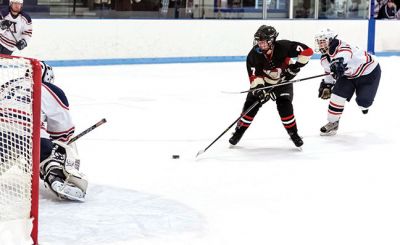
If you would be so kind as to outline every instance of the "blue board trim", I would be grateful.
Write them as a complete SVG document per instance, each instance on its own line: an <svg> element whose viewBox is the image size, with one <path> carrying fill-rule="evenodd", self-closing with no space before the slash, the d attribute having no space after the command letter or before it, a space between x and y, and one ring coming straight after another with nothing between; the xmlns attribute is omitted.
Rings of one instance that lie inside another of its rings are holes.
<svg viewBox="0 0 400 245"><path fill-rule="evenodd" d="M246 56L211 56L207 57L185 57L145 58L137 58L115 59L97 59L75 60L48 60L46 61L49 65L58 67L69 66L94 66L117 65L147 64L161 64L184 63L198 63L221 62L241 62L246 60ZM392 52L378 52L374 55L383 57L396 56L400 56L400 51L394 51ZM319 59L320 56L314 54L312 59Z"/></svg>

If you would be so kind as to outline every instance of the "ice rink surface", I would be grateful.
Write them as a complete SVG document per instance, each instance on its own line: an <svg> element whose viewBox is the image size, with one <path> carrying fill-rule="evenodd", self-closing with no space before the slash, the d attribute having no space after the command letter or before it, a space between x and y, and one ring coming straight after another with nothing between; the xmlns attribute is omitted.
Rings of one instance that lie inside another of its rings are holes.
<svg viewBox="0 0 400 245"><path fill-rule="evenodd" d="M337 136L319 137L319 128L326 123L327 102L316 98L320 79L309 80L295 84L294 106L299 132L305 143L302 151L296 149L282 126L274 102L269 102L263 106L249 129L236 147L230 148L228 140L233 129L228 132L207 151L196 159L196 153L206 147L238 117L246 94L234 95L220 92L248 90L248 80L244 62L76 67L55 67L56 84L63 88L70 100L70 108L78 133L104 117L109 122L77 141L82 164L80 169L90 178L86 203L61 202L49 195L41 184L39 232L40 244L117 245L121 244L144 245L300 245L353 245L400 244L400 169L399 152L400 148L399 85L397 72L400 57L380 57L382 77L377 96L369 114L363 115L353 99L346 105ZM302 78L323 73L318 60L312 60L296 78ZM171 159L174 154L180 155L180 159Z"/></svg>

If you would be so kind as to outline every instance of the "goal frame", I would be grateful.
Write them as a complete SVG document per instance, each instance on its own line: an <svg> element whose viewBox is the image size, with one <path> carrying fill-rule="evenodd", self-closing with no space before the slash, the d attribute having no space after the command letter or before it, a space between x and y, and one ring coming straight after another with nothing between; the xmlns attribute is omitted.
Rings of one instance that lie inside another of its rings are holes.
<svg viewBox="0 0 400 245"><path fill-rule="evenodd" d="M32 129L32 163L31 186L31 201L30 218L32 218L32 223L33 227L31 233L31 237L34 245L38 245L38 237L39 195L39 175L40 153L40 137L41 115L41 82L42 78L40 61L36 59L19 56L13 56L0 54L0 58L5 59L24 59L29 61L32 68L33 89L32 96L32 118L33 122Z"/></svg>
<svg viewBox="0 0 400 245"><path fill-rule="evenodd" d="M39 175L40 153L40 137L41 115L41 78L42 78L40 61L35 59L28 58L32 66L33 74L33 83L34 81L33 90L33 131L32 140L33 144L32 153L32 178L31 201L31 211L30 215L33 220L33 227L31 235L34 245L38 245L38 224L39 196Z"/></svg>

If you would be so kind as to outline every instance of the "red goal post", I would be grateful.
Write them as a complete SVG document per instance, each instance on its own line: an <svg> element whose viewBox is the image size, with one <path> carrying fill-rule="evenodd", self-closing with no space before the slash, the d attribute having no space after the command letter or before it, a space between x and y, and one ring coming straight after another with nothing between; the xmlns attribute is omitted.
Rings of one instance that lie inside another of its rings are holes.
<svg viewBox="0 0 400 245"><path fill-rule="evenodd" d="M40 142L41 110L41 69L40 62L35 59L14 56L0 55L0 240L6 244L38 244L38 214L39 180Z"/></svg>

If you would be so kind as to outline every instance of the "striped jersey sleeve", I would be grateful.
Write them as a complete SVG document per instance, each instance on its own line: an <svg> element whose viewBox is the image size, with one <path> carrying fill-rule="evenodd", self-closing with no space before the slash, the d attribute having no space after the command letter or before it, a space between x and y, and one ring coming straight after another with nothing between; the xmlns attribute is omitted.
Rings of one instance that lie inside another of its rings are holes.
<svg viewBox="0 0 400 245"><path fill-rule="evenodd" d="M72 121L69 110L69 106L68 101L63 91L59 88L53 84L43 82L42 85L42 101L41 105L42 113L41 136L43 138L49 138L57 140L64 142L68 142L74 133L75 127Z"/></svg>
<svg viewBox="0 0 400 245"><path fill-rule="evenodd" d="M329 60L333 60L342 56L347 69L344 74L348 79L352 79L357 78L361 76L366 75L372 72L378 64L376 58L372 55L363 50L359 49L358 47L349 45L344 42L340 41L338 45L332 54L329 54Z"/></svg>

